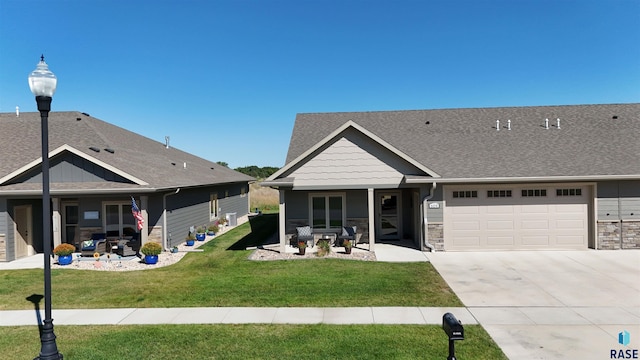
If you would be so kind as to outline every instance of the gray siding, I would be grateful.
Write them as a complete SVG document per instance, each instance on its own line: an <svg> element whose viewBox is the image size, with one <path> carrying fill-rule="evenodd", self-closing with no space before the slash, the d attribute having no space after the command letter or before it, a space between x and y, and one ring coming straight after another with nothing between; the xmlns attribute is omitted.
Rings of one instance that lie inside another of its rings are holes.
<svg viewBox="0 0 640 360"><path fill-rule="evenodd" d="M184 242L190 227L206 226L214 222L210 218L210 198L211 194L218 194L219 216L224 216L228 213L236 213L238 217L246 215L249 210L248 183L234 183L211 187L206 187L195 189L189 189L181 191L177 195L167 197L167 217L168 245L173 246ZM243 186L246 194L242 197L241 193Z"/></svg>
<svg viewBox="0 0 640 360"><path fill-rule="evenodd" d="M0 261L7 261L7 254L6 249L7 251L8 237L7 239L8 233L8 225L9 223L7 209L7 204L6 199L0 197L0 241L2 241L0 244Z"/></svg>
<svg viewBox="0 0 640 360"><path fill-rule="evenodd" d="M598 182L597 187L598 206L597 217L598 220L640 220L640 181L611 181L609 182Z"/></svg>
<svg viewBox="0 0 640 360"><path fill-rule="evenodd" d="M51 159L50 170L50 181L53 183L57 182L61 183L68 182L111 182L132 183L132 182L83 158L70 153L65 153ZM41 168L37 165L35 168L20 176L10 183L42 183Z"/></svg>
<svg viewBox="0 0 640 360"><path fill-rule="evenodd" d="M440 223L444 221L443 213L443 187L436 187L435 193L433 197L428 201L428 204L432 204L437 203L438 208L433 208L427 207L427 219L429 223ZM425 192L427 195L430 190L430 186Z"/></svg>
<svg viewBox="0 0 640 360"><path fill-rule="evenodd" d="M391 188L399 186L405 174L411 174L422 173L416 167L401 159L390 151L354 129L347 129L343 135L314 154L310 160L291 172L290 176L295 178L295 187L299 188L336 186L344 188L358 188L381 187Z"/></svg>

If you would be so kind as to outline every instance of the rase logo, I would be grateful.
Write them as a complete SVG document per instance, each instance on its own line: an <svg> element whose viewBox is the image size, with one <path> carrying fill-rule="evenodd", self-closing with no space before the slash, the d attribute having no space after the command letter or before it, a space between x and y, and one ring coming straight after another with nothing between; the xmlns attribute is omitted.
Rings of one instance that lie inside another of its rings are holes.
<svg viewBox="0 0 640 360"><path fill-rule="evenodd" d="M638 359L638 349L610 349L610 359ZM618 343L624 346L628 346L630 342L630 334L627 330L622 330L618 335Z"/></svg>

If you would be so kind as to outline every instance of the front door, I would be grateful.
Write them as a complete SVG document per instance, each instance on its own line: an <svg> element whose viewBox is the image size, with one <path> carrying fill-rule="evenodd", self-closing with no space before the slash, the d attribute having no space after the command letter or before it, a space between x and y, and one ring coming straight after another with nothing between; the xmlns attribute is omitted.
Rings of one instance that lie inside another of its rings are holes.
<svg viewBox="0 0 640 360"><path fill-rule="evenodd" d="M36 254L33 246L32 235L32 209L31 205L22 205L14 207L14 221L15 257L16 259Z"/></svg>
<svg viewBox="0 0 640 360"><path fill-rule="evenodd" d="M77 203L63 203L63 217L62 221L64 229L62 233L62 242L67 243L75 245L81 241L75 238L78 230L79 215Z"/></svg>
<svg viewBox="0 0 640 360"><path fill-rule="evenodd" d="M380 240L396 240L400 239L401 229L401 215L400 211L401 207L401 199L400 192L395 191L393 192L379 192L376 198L378 214L376 221L376 228L377 238Z"/></svg>

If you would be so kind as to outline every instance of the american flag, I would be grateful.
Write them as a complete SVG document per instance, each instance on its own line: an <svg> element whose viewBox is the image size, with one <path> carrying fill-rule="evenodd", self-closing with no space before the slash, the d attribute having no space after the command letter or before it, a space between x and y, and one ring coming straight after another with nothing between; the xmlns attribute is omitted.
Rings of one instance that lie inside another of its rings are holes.
<svg viewBox="0 0 640 360"><path fill-rule="evenodd" d="M138 207L133 197L131 197L132 201L132 213L133 217L137 220L137 226L138 230L142 230L144 222L144 219L139 208Z"/></svg>

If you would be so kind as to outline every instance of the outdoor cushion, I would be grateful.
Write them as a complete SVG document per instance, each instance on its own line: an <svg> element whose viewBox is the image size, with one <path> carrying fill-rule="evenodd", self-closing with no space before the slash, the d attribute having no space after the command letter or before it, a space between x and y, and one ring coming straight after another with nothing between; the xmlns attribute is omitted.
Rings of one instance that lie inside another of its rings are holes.
<svg viewBox="0 0 640 360"><path fill-rule="evenodd" d="M306 226L302 227L297 227L297 232L299 237L311 237L312 235L311 229L310 226Z"/></svg>
<svg viewBox="0 0 640 360"><path fill-rule="evenodd" d="M85 249L95 249L94 240L85 240L87 241L83 241L83 245L82 248Z"/></svg>

